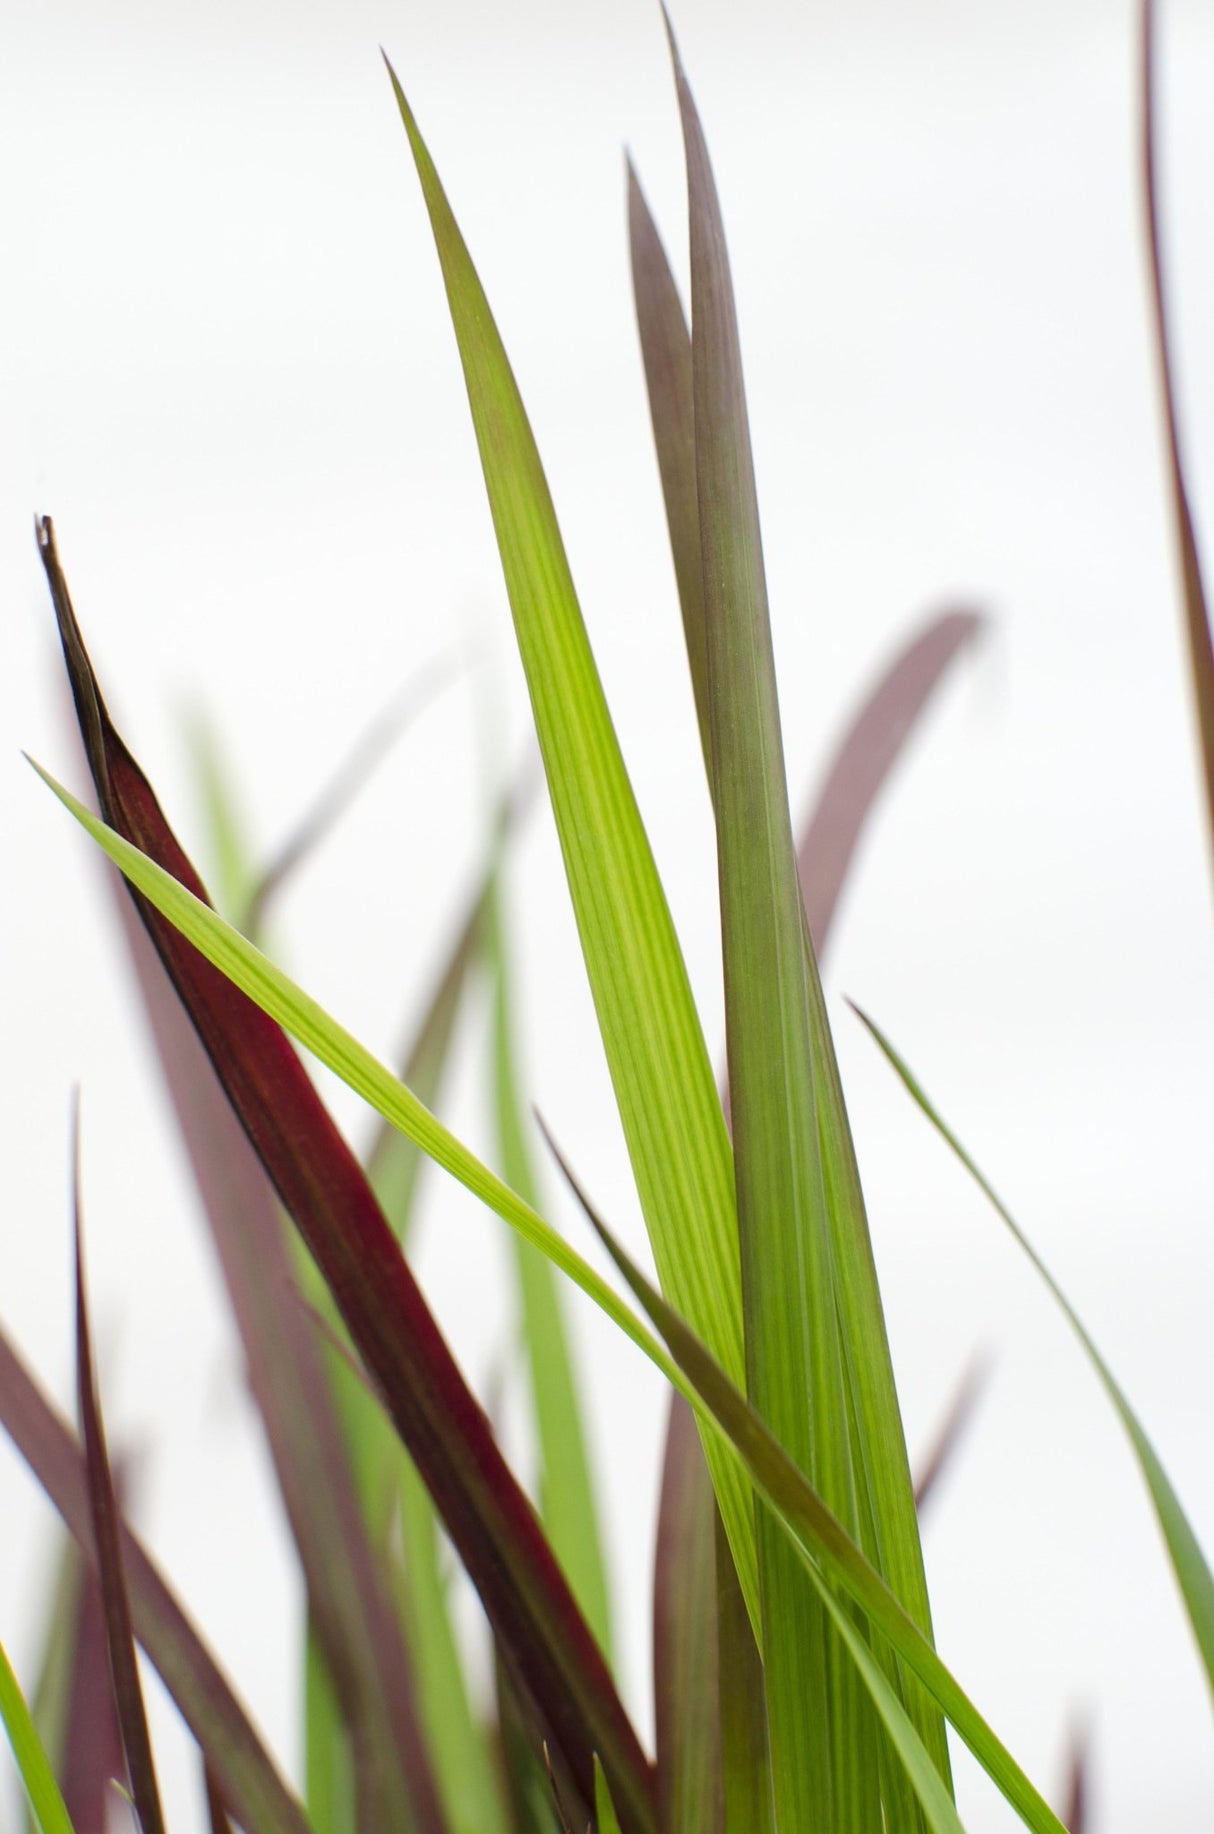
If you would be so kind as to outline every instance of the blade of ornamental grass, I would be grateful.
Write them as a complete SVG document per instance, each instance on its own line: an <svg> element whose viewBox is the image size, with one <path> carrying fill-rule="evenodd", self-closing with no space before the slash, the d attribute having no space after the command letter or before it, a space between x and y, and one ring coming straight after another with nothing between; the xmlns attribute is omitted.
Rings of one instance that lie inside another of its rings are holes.
<svg viewBox="0 0 1214 1834"><path fill-rule="evenodd" d="M597 1834L620 1834L620 1826L603 1769L596 1755L595 1764L595 1801L597 1824Z"/></svg>
<svg viewBox="0 0 1214 1834"><path fill-rule="evenodd" d="M306 1612L303 1673L303 1776L306 1807L316 1834L357 1834L356 1810L359 1794L349 1729L331 1667L311 1611Z"/></svg>
<svg viewBox="0 0 1214 1834"><path fill-rule="evenodd" d="M150 1559L126 1527L122 1531L123 1560L135 1631L202 1750L206 1753L241 1825L260 1834L312 1834L302 1809L285 1785L225 1678ZM96 1559L83 1454L68 1427L43 1396L6 1337L0 1331L0 1421L95 1571Z"/></svg>
<svg viewBox="0 0 1214 1834"><path fill-rule="evenodd" d="M261 1419L305 1581L310 1620L331 1675L340 1716L356 1757L354 1783L357 1826L441 1834L445 1823L418 1716L415 1679L366 1526L322 1355L302 1306L276 1193L236 1117L169 978L120 881L115 885L123 928L148 1020L220 1264L242 1344L250 1388ZM309 1806L319 1800L320 1778L309 1775Z"/></svg>
<svg viewBox="0 0 1214 1834"><path fill-rule="evenodd" d="M0 1713L30 1809L42 1834L75 1834L50 1763L6 1652L0 1644Z"/></svg>
<svg viewBox="0 0 1214 1834"><path fill-rule="evenodd" d="M1116 1411L1129 1438L1151 1498L1212 1692L1214 1688L1214 1578L1171 1484L1143 1427L1074 1309L1000 1197L926 1095L912 1071L874 1022L853 1002L853 1008L913 1098L981 1190L1038 1273L1070 1325Z"/></svg>
<svg viewBox="0 0 1214 1834"><path fill-rule="evenodd" d="M42 1664L32 1701L33 1716L45 1749L51 1758L69 1816L79 1834L104 1834L113 1778L123 1772L122 1740L114 1713L100 1589L70 1537L64 1535L44 1642ZM122 1487L121 1464L115 1464L115 1482L121 1507Z"/></svg>
<svg viewBox="0 0 1214 1834"><path fill-rule="evenodd" d="M1154 7L1150 0L1141 0L1141 157L1155 338L1164 409L1170 479L1181 566L1184 614L1201 749L1207 817L1214 833L1214 653L1206 595L1180 446L1172 361L1161 259L1156 168Z"/></svg>
<svg viewBox="0 0 1214 1834"><path fill-rule="evenodd" d="M672 1399L664 1458L654 1564L653 1611L653 1653L656 1750L661 1834L724 1834L724 1804L722 1790L716 1559L717 1510L693 1412L677 1393ZM748 1641L754 1646L744 1604L740 1605ZM737 1583L730 1558L730 1572L735 1588Z"/></svg>
<svg viewBox="0 0 1214 1834"><path fill-rule="evenodd" d="M74 1106L72 1128L74 1262L75 1266L77 1392L106 1635L112 1688L132 1796L142 1834L164 1834L164 1822L141 1684L121 1547L120 1518L96 1384L83 1265L79 1113L78 1099Z"/></svg>
<svg viewBox="0 0 1214 1834"><path fill-rule="evenodd" d="M976 1355L963 1373L946 1414L939 1426L928 1453L915 1477L914 1490L916 1507L921 1515L944 1473L953 1462L959 1445L967 1430L975 1407L987 1380L990 1365L987 1358Z"/></svg>
<svg viewBox="0 0 1214 1834"><path fill-rule="evenodd" d="M204 1788L211 1834L232 1834L231 1825L218 1783L211 1768L204 1763Z"/></svg>
<svg viewBox="0 0 1214 1834"><path fill-rule="evenodd" d="M702 129L672 35L671 42L687 160L691 250L694 424L725 983L725 1005L743 1279L748 1393L775 1433L927 1623L927 1598L905 1447L891 1460L881 1448L902 1435L879 1298L835 1270L837 1256L871 1255L860 1193L822 1162L851 1148L840 1098L833 1109L829 1035L816 1021L822 995L806 933L793 846L737 323L719 205ZM831 1618L775 1522L763 1514L757 1526L763 1606L763 1654L777 1820L786 1827L915 1828L920 1819L894 1768L889 1790L879 1788L889 1717L831 1627ZM945 1780L950 1773L941 1718L912 1687L909 1702Z"/></svg>
<svg viewBox="0 0 1214 1834"><path fill-rule="evenodd" d="M714 1509L716 1594L713 1614L718 1630L718 1661L720 1736L724 1829L744 1829L757 1834L773 1834L776 1824L763 1668L719 1512Z"/></svg>
<svg viewBox="0 0 1214 1834"><path fill-rule="evenodd" d="M588 1798L592 1790L592 1756L600 1753L627 1828L654 1827L654 1778L603 1661L524 1495L501 1456L484 1415L464 1383L365 1178L282 1031L144 898L137 905L247 1134L337 1301L350 1336L387 1397L401 1438L417 1461L499 1638L529 1688L551 1736ZM151 867L160 894L214 925L227 948L269 965L206 905L202 884L169 827L149 784L112 725L75 620L48 518L40 526L40 542L99 805L125 836L133 835L173 869ZM421 1127L451 1139L400 1085L394 1087ZM125 844L78 803L74 811L112 846ZM125 858L146 875L151 863L127 840ZM519 1211L543 1229L528 1207L511 1198Z"/></svg>
<svg viewBox="0 0 1214 1834"><path fill-rule="evenodd" d="M1061 1823L978 1712L906 1610L760 1416L687 1323L630 1259L591 1203L545 1128L545 1137L581 1208L627 1283L671 1351L685 1382L680 1387L702 1418L713 1421L746 1464L759 1494L779 1518L838 1627L852 1622L838 1608L829 1581L841 1588L918 1678L1014 1809L1036 1834L1066 1834ZM878 1688L873 1677L884 1678L881 1666L861 1661L858 1642L848 1647L883 1717L894 1700L901 1715L893 1742L899 1762L915 1754L911 1775L924 1807L925 1779L917 1754L927 1749L888 1685ZM933 1760L928 1766L944 1788Z"/></svg>
<svg viewBox="0 0 1214 1834"><path fill-rule="evenodd" d="M515 1234L513 1240L540 1463L539 1506L546 1533L605 1657L612 1660L608 1585L581 1407L556 1276L546 1257ZM525 1112L518 1085L517 1054L500 870L491 888L486 913L486 944L493 987L493 1086L500 1161L506 1182L534 1209L539 1210L538 1188L526 1135Z"/></svg>
<svg viewBox="0 0 1214 1834"><path fill-rule="evenodd" d="M434 233L463 367L497 540L587 972L641 1205L661 1280L739 1380L744 1366L736 1216L729 1142L681 952L599 681L545 478L519 392L477 276L407 101L389 67ZM757 1573L750 1497L738 1469L714 1447L714 1478L750 1606L757 1616Z"/></svg>

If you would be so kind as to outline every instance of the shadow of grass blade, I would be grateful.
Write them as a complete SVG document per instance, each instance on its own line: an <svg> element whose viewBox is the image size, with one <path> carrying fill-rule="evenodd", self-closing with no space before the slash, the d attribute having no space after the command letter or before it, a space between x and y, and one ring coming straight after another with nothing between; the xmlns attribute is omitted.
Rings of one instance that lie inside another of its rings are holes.
<svg viewBox="0 0 1214 1834"><path fill-rule="evenodd" d="M557 1746L588 1795L592 1788L592 1756L600 1752L628 1830L652 1828L654 1779L598 1651L523 1494L501 1456L484 1415L464 1383L360 1169L280 1027L189 943L147 898L136 897L137 906L243 1127L331 1289L354 1343L387 1398L402 1440L414 1455L502 1643L524 1676ZM201 882L166 822L150 785L112 725L81 639L47 519L39 535L70 680L100 807L116 831L108 840L149 866L130 836L159 858L151 873L181 906L205 912L229 946L263 960L207 906ZM97 837L109 832L76 803L73 810Z"/></svg>
<svg viewBox="0 0 1214 1834"><path fill-rule="evenodd" d="M984 622L976 611L956 608L936 616L898 654L867 695L834 754L812 810L801 831L797 852L798 875L815 955L820 963L839 898L865 825L882 788L902 754L937 686L958 654L979 636Z"/></svg>
<svg viewBox="0 0 1214 1834"><path fill-rule="evenodd" d="M41 1834L74 1834L74 1830L48 1758L4 1647L0 1645L0 1713L29 1806Z"/></svg>
<svg viewBox="0 0 1214 1834"><path fill-rule="evenodd" d="M166 1834L141 1686L121 1546L120 1520L95 1381L83 1263L78 1103L72 1125L74 1262L75 1266L77 1390L94 1542L96 1548L112 1689L131 1791L142 1834Z"/></svg>
<svg viewBox="0 0 1214 1834"><path fill-rule="evenodd" d="M556 1276L548 1260L535 1248L515 1235L514 1242L524 1338L540 1462L539 1485L540 1512L547 1536L606 1659L612 1660L608 1585L581 1406ZM508 1185L538 1210L538 1188L526 1134L525 1112L518 1085L517 1048L511 998L510 965L504 922L501 871L491 887L486 913L486 944L493 984L493 1067L494 1103L502 1170Z"/></svg>
<svg viewBox="0 0 1214 1834"><path fill-rule="evenodd" d="M287 1788L223 1675L139 1543L123 1528L123 1560L135 1632L212 1766L241 1824L262 1834L312 1834L303 1810ZM90 1563L96 1563L83 1456L70 1430L43 1396L4 1334L0 1331L0 1421Z"/></svg>
<svg viewBox="0 0 1214 1834"><path fill-rule="evenodd" d="M673 925L598 678L547 486L526 414L484 294L407 101L388 66L431 220L464 371L494 525L586 967L640 1200L661 1280L739 1379L743 1366L740 1284L730 1149L710 1064ZM750 1498L737 1470L714 1471L750 1604L758 1607Z"/></svg>
<svg viewBox="0 0 1214 1834"><path fill-rule="evenodd" d="M926 1095L907 1064L872 1020L853 1003L853 1008L913 1098L986 1197L1042 1279L1078 1339L1116 1411L1129 1438L1145 1480L1160 1525L1212 1693L1214 1689L1214 1577L1153 1446L1125 1396L1067 1298L999 1196Z"/></svg>
<svg viewBox="0 0 1214 1834"><path fill-rule="evenodd" d="M835 1510L849 1520L853 1510L852 1448L839 1335L859 1322L839 1313L820 1146L801 904L789 811L756 493L734 300L719 203L699 117L672 37L671 41L686 155L690 227L694 425L725 989L725 1014L744 1304L747 1391L760 1414ZM790 1829L880 1830L880 1723L818 1595L778 1525L764 1512L758 1522L763 1662L777 1824Z"/></svg>
<svg viewBox="0 0 1214 1834"><path fill-rule="evenodd" d="M716 1536L718 1516L712 1484L692 1410L679 1394L672 1395L664 1458L654 1564L653 1605L653 1668L660 1826L663 1834L724 1834L719 1686ZM753 1640L743 1602L740 1606L748 1640Z"/></svg>
<svg viewBox="0 0 1214 1834"><path fill-rule="evenodd" d="M1142 168L1155 337L1164 410L1171 487L1181 566L1183 598L1190 666L1200 738L1207 817L1214 835L1214 652L1206 596L1180 446L1171 347L1168 328L1160 246L1156 159L1155 88L1155 10L1152 0L1141 0L1141 86Z"/></svg>
<svg viewBox="0 0 1214 1834"><path fill-rule="evenodd" d="M340 1717L360 1758L354 1773L359 1825L440 1834L445 1823L418 1718L415 1681L363 1517L328 1377L300 1296L275 1191L236 1117L169 978L119 881L120 917L157 1051L219 1260L244 1351L245 1365L307 1587L309 1617L333 1680Z"/></svg>
<svg viewBox="0 0 1214 1834"><path fill-rule="evenodd" d="M696 468L691 338L675 280L654 221L630 160L627 167L629 232L634 301L655 444L697 718L706 772L711 780L711 752L703 582Z"/></svg>
<svg viewBox="0 0 1214 1834"><path fill-rule="evenodd" d="M684 1380L680 1387L710 1429L715 1425L746 1465L758 1492L781 1521L828 1610L838 1608L822 1580L833 1582L847 1595L915 1675L1033 1834L1065 1834L1064 1827L978 1712L907 1611L761 1417L687 1323L633 1263L590 1202L545 1129L545 1137L585 1215L643 1309L666 1342ZM858 1659L857 1646L841 1631L842 1638L869 1686L872 1671ZM899 1740L895 1751L900 1761L904 1745Z"/></svg>

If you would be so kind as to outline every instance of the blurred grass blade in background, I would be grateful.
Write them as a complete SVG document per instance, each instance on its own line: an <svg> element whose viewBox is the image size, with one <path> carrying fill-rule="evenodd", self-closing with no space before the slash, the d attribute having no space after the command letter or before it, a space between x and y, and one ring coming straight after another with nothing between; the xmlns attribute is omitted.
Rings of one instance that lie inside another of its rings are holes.
<svg viewBox="0 0 1214 1834"><path fill-rule="evenodd" d="M0 1644L0 1713L30 1808L41 1834L75 1834L49 1761L5 1650Z"/></svg>
<svg viewBox="0 0 1214 1834"><path fill-rule="evenodd" d="M922 1515L942 1476L955 1459L957 1449L968 1428L974 1411L987 1379L989 1363L985 1357L975 1356L963 1373L947 1411L937 1430L928 1452L915 1476L914 1493L917 1511Z"/></svg>
<svg viewBox="0 0 1214 1834"><path fill-rule="evenodd" d="M852 1006L917 1104L977 1184L1039 1274L1076 1335L1116 1411L1129 1438L1149 1490L1212 1693L1214 1689L1214 1578L1173 1488L1140 1422L1072 1306L1001 1199L926 1095L907 1064L875 1024L854 1002Z"/></svg>
<svg viewBox="0 0 1214 1834"><path fill-rule="evenodd" d="M730 1149L710 1064L673 925L602 691L546 482L521 398L477 275L407 101L388 66L431 220L464 371L493 520L586 967L642 1210L661 1280L738 1379L744 1368L740 1284ZM735 1465L718 1454L714 1477L751 1608L758 1614L754 1530L747 1484Z"/></svg>
<svg viewBox="0 0 1214 1834"><path fill-rule="evenodd" d="M1154 326L1164 411L1170 478L1180 560L1186 631L1201 753L1207 817L1214 839L1214 651L1203 579L1180 446L1172 355L1163 282L1156 169L1155 78L1155 8L1151 0L1141 0L1141 48L1140 52L1142 168Z"/></svg>
<svg viewBox="0 0 1214 1834"><path fill-rule="evenodd" d="M72 1128L74 1266L76 1297L76 1365L78 1401L85 1458L93 1536L97 1554L112 1689L131 1791L142 1834L164 1834L164 1822L141 1685L122 1555L119 1514L95 1379L83 1265L79 1109L78 1100L74 1106Z"/></svg>

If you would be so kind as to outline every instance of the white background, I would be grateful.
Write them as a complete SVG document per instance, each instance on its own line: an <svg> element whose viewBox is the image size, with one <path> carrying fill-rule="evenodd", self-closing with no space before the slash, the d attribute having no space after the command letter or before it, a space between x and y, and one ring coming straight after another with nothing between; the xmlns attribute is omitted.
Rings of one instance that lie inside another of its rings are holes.
<svg viewBox="0 0 1214 1834"><path fill-rule="evenodd" d="M137 1517L289 1766L295 1764L298 1589L217 1287L90 850L18 755L74 771L31 514L53 512L78 609L110 702L189 847L203 834L184 738L189 708L212 714L261 848L271 846L372 716L426 660L458 646L476 665L429 709L281 908L279 950L304 983L385 1056L419 1002L484 846L485 777L519 755L526 710L436 261L377 44L394 57L479 266L534 420L603 675L715 1048L720 1016L710 836L630 303L621 146L630 146L681 273L685 266L680 142L660 19L650 0L419 4L7 5L0 62L0 455L3 1139L0 1317L56 1395L71 1397L66 1125L70 1085L82 1083L88 1247L111 1435L141 1455ZM684 0L674 18L714 154L739 296L793 797L799 812L865 679L922 614L960 598L990 609L992 633L949 684L867 836L827 970L912 1450L924 1447L970 1355L995 1358L974 1426L925 1527L940 1649L1043 1789L1057 1789L1070 1724L1091 1729L1094 1827L1108 1834L1209 1828L1214 1791L1210 1703L1136 1469L1094 1378L1023 1260L878 1059L838 996L848 991L881 1020L1044 1252L1136 1403L1206 1545L1214 1545L1209 1142L1214 1042L1210 893L1149 330L1138 180L1134 9L1107 0L793 4ZM529 1087L604 1206L635 1245L641 1237L547 814L533 817L513 881ZM1186 447L1198 516L1214 502L1214 15L1176 0L1165 8L1163 187ZM662 1394L647 1368L578 1299L574 1314L608 1516L625 1689L649 1737L648 1591ZM472 1379L516 1381L505 1227L432 1179L419 1254L422 1277ZM0 1636L31 1677L52 1525L16 1458L0 1449ZM471 1013L445 1113L483 1145L483 1015ZM193 1762L167 1711L157 1717L172 1826L200 1828ZM959 1763L962 1813L975 1831L1012 1825L984 1782ZM585 1233L549 1177L550 1206L584 1249Z"/></svg>

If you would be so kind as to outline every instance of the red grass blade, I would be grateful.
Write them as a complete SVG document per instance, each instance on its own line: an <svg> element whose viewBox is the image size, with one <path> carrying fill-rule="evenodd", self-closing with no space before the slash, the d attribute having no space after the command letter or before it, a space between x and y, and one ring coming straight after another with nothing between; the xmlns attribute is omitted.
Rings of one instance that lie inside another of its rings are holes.
<svg viewBox="0 0 1214 1834"><path fill-rule="evenodd" d="M480 1595L499 1642L534 1700L549 1733L588 1800L593 1800L595 1752L603 1763L624 1828L646 1834L655 1827L654 1777L594 1642L547 1545L528 1501L502 1458L485 1417L461 1377L359 1166L320 1100L284 1033L206 961L136 893L132 896L246 1133L329 1285L361 1357L389 1401L395 1424L443 1514L448 1533ZM40 525L40 546L56 610L64 653L100 807L107 822L201 898L205 890L163 816L153 791L110 721L74 616L48 519Z"/></svg>
<svg viewBox="0 0 1214 1834"><path fill-rule="evenodd" d="M952 610L936 617L901 651L866 698L835 753L812 812L801 831L797 852L798 875L814 948L819 962L859 839L878 794L900 756L935 688L960 650L977 637L983 619L973 610Z"/></svg>
<svg viewBox="0 0 1214 1834"><path fill-rule="evenodd" d="M303 1811L282 1780L226 1680L158 1572L130 1531L122 1528L122 1556L135 1631L203 1751L207 1753L226 1795L243 1826L263 1834L312 1834ZM44 1397L4 1334L0 1330L0 1421L92 1566L97 1564L83 1454L71 1431Z"/></svg>
<svg viewBox="0 0 1214 1834"><path fill-rule="evenodd" d="M663 1834L725 1834L720 1742L715 1495L692 1409L675 1393L670 1413L663 1470L654 1573L654 1684L660 1828Z"/></svg>
<svg viewBox="0 0 1214 1834"><path fill-rule="evenodd" d="M979 1356L972 1360L963 1375L944 1419L915 1479L914 1489L916 1508L922 1513L942 1474L951 1462L968 1425L987 1378L989 1364L986 1358Z"/></svg>
<svg viewBox="0 0 1214 1834"><path fill-rule="evenodd" d="M204 1784L211 1834L232 1834L232 1828L219 1786L210 1765L204 1763Z"/></svg>
<svg viewBox="0 0 1214 1834"><path fill-rule="evenodd" d="M113 1693L133 1798L143 1834L164 1834L164 1823L138 1669L137 1656L123 1566L119 1517L94 1375L83 1267L78 1115L73 1116L73 1213L75 1260L77 1377L79 1407L85 1452L94 1539L96 1547Z"/></svg>

